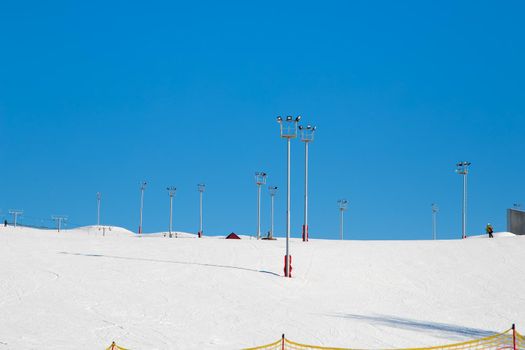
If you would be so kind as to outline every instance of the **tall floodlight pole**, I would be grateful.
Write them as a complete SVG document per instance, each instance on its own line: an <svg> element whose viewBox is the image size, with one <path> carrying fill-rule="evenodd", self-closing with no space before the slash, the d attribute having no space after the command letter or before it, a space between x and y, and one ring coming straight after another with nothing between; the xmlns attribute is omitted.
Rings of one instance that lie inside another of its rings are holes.
<svg viewBox="0 0 525 350"><path fill-rule="evenodd" d="M301 126L298 127L300 131L301 141L305 143L305 172L304 195L304 221L302 229L302 238L304 242L308 241L308 151L309 143L314 141L314 133L317 127L309 125L305 126L307 127Z"/></svg>
<svg viewBox="0 0 525 350"><path fill-rule="evenodd" d="M255 177L257 188L257 240L261 239L260 238L260 209L261 185L265 185L266 184L266 180L267 174L263 172L257 172L255 173Z"/></svg>
<svg viewBox="0 0 525 350"><path fill-rule="evenodd" d="M201 184L203 183L197 185L199 193L200 204L199 209L200 207L200 213L199 218L200 216L199 225L198 237L201 238L203 234L203 193L205 190L205 184Z"/></svg>
<svg viewBox="0 0 525 350"><path fill-rule="evenodd" d="M100 226L100 211L101 197L101 193L99 192L98 191L96 195L97 199L97 226Z"/></svg>
<svg viewBox="0 0 525 350"><path fill-rule="evenodd" d="M436 240L437 238L437 214L439 210L438 206L434 203L432 203L432 212L433 230L433 240Z"/></svg>
<svg viewBox="0 0 525 350"><path fill-rule="evenodd" d="M68 218L69 217L62 215L53 215L52 218L57 224L57 229L59 233L61 230L62 222L66 222Z"/></svg>
<svg viewBox="0 0 525 350"><path fill-rule="evenodd" d="M338 204L340 212L340 239L343 240L344 236L344 220L343 216L345 210L346 211L349 202L345 199L340 199L339 201L338 199Z"/></svg>
<svg viewBox="0 0 525 350"><path fill-rule="evenodd" d="M23 214L23 210L17 210L11 209L7 212L9 212L9 214L13 215L14 228L15 227L17 226L17 220L18 216L22 215Z"/></svg>
<svg viewBox="0 0 525 350"><path fill-rule="evenodd" d="M273 239L274 229L274 198L277 192L278 188L278 187L275 186L271 186L268 188L271 199L271 224L270 228L269 237L267 237L271 240Z"/></svg>
<svg viewBox="0 0 525 350"><path fill-rule="evenodd" d="M291 216L290 208L291 204L290 186L291 180L291 139L297 137L297 125L301 118L299 115L295 119L291 116L287 116L285 120L280 116L276 118L280 125L281 138L287 139L287 208L286 215L287 213L286 224L286 244L285 267L284 266L285 273L285 277L291 277L291 257L289 253L290 226L291 222L290 216Z"/></svg>
<svg viewBox="0 0 525 350"><path fill-rule="evenodd" d="M176 191L176 187L170 186L166 188L169 194L170 202L170 207L169 226L169 238L172 238L172 218L173 198L175 195Z"/></svg>
<svg viewBox="0 0 525 350"><path fill-rule="evenodd" d="M466 229L467 224L466 220L467 214L467 177L471 163L466 161L463 161L456 164L457 167L456 172L461 175L463 175L463 197L462 220L462 237L464 240L467 236Z"/></svg>
<svg viewBox="0 0 525 350"><path fill-rule="evenodd" d="M140 212L140 220L138 233L141 234L142 232L143 213L144 196L144 192L147 184L146 180L141 183L141 193Z"/></svg>

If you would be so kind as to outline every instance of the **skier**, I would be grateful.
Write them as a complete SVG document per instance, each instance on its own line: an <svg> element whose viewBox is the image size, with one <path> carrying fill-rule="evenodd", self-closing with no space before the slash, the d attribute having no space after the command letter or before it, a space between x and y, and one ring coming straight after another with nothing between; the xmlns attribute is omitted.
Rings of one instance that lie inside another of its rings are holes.
<svg viewBox="0 0 525 350"><path fill-rule="evenodd" d="M488 223L486 227L486 232L489 236L489 238L493 238L493 229L490 223Z"/></svg>
<svg viewBox="0 0 525 350"><path fill-rule="evenodd" d="M8 225L8 224L7 220L4 220L4 227L7 227Z"/></svg>

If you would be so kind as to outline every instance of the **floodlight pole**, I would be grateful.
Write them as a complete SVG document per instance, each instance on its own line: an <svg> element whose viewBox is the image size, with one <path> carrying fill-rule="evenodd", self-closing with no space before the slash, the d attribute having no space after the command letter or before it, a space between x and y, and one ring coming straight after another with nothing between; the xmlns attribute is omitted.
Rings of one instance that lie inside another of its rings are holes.
<svg viewBox="0 0 525 350"><path fill-rule="evenodd" d="M173 200L174 195L175 197L176 187L171 186L166 188L169 194L170 200L170 209L169 228L169 238L171 238L173 237L172 232L172 212L173 204L172 206Z"/></svg>
<svg viewBox="0 0 525 350"><path fill-rule="evenodd" d="M101 197L101 193L99 192L97 192L97 226L100 226L100 211Z"/></svg>
<svg viewBox="0 0 525 350"><path fill-rule="evenodd" d="M297 125L301 118L299 115L294 120L292 116L287 116L284 121L280 116L276 119L280 123L281 137L287 139L287 208L286 215L287 213L286 224L286 244L285 267L285 277L291 277L291 257L289 253L289 246L291 222L291 191L290 185L291 183L291 139L297 137Z"/></svg>
<svg viewBox="0 0 525 350"><path fill-rule="evenodd" d="M439 210L438 206L434 203L432 203L432 210L433 228L433 240L436 240L437 238L437 213Z"/></svg>
<svg viewBox="0 0 525 350"><path fill-rule="evenodd" d="M269 192L271 199L271 225L270 230L269 239L273 239L274 229L274 198L276 194L278 187L274 186L270 186L269 188Z"/></svg>
<svg viewBox="0 0 525 350"><path fill-rule="evenodd" d="M338 201L338 202L340 213L340 239L343 240L344 238L344 211L346 211L348 203L349 202L345 199L342 199Z"/></svg>
<svg viewBox="0 0 525 350"><path fill-rule="evenodd" d="M304 221L302 229L302 240L307 243L308 239L308 179L308 153L309 143L313 142L314 134L316 127L312 127L311 125L307 125L306 127L300 126L299 127L301 137L301 141L305 143L305 172L304 195Z"/></svg>
<svg viewBox="0 0 525 350"><path fill-rule="evenodd" d="M14 210L12 209L8 211L8 213L13 215L14 226L16 229L17 225L17 220L18 216L23 214L23 210Z"/></svg>
<svg viewBox="0 0 525 350"><path fill-rule="evenodd" d="M201 238L203 234L203 193L205 189L205 184L198 184L198 188L200 199L200 222L199 226L198 237Z"/></svg>
<svg viewBox="0 0 525 350"><path fill-rule="evenodd" d="M467 221L466 223L467 211L467 177L471 163L466 161L456 163L457 167L456 172L461 175L463 175L463 196L462 219L462 239L465 239L467 236L466 229Z"/></svg>
<svg viewBox="0 0 525 350"><path fill-rule="evenodd" d="M140 212L140 220L138 233L141 234L142 232L143 213L144 195L144 191L148 182L144 181L141 184L141 193Z"/></svg>
<svg viewBox="0 0 525 350"><path fill-rule="evenodd" d="M255 175L256 182L257 188L257 240L261 239L260 238L260 205L261 185L265 185L266 181L267 174L263 172L256 172Z"/></svg>

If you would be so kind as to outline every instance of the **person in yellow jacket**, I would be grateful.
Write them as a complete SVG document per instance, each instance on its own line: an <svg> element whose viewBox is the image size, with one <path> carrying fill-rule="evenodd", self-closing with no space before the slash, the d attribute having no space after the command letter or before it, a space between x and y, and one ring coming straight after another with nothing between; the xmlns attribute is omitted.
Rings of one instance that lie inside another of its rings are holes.
<svg viewBox="0 0 525 350"><path fill-rule="evenodd" d="M489 238L493 238L493 229L491 224L489 222L486 227L486 232L489 236Z"/></svg>

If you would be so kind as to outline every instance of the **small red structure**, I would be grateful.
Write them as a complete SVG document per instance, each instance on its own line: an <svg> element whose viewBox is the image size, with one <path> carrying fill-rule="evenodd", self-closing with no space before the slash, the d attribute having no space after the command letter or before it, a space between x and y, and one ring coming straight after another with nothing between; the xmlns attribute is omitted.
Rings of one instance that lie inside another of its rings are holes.
<svg viewBox="0 0 525 350"><path fill-rule="evenodd" d="M224 239L242 239L239 236L232 232L233 233L231 233Z"/></svg>

